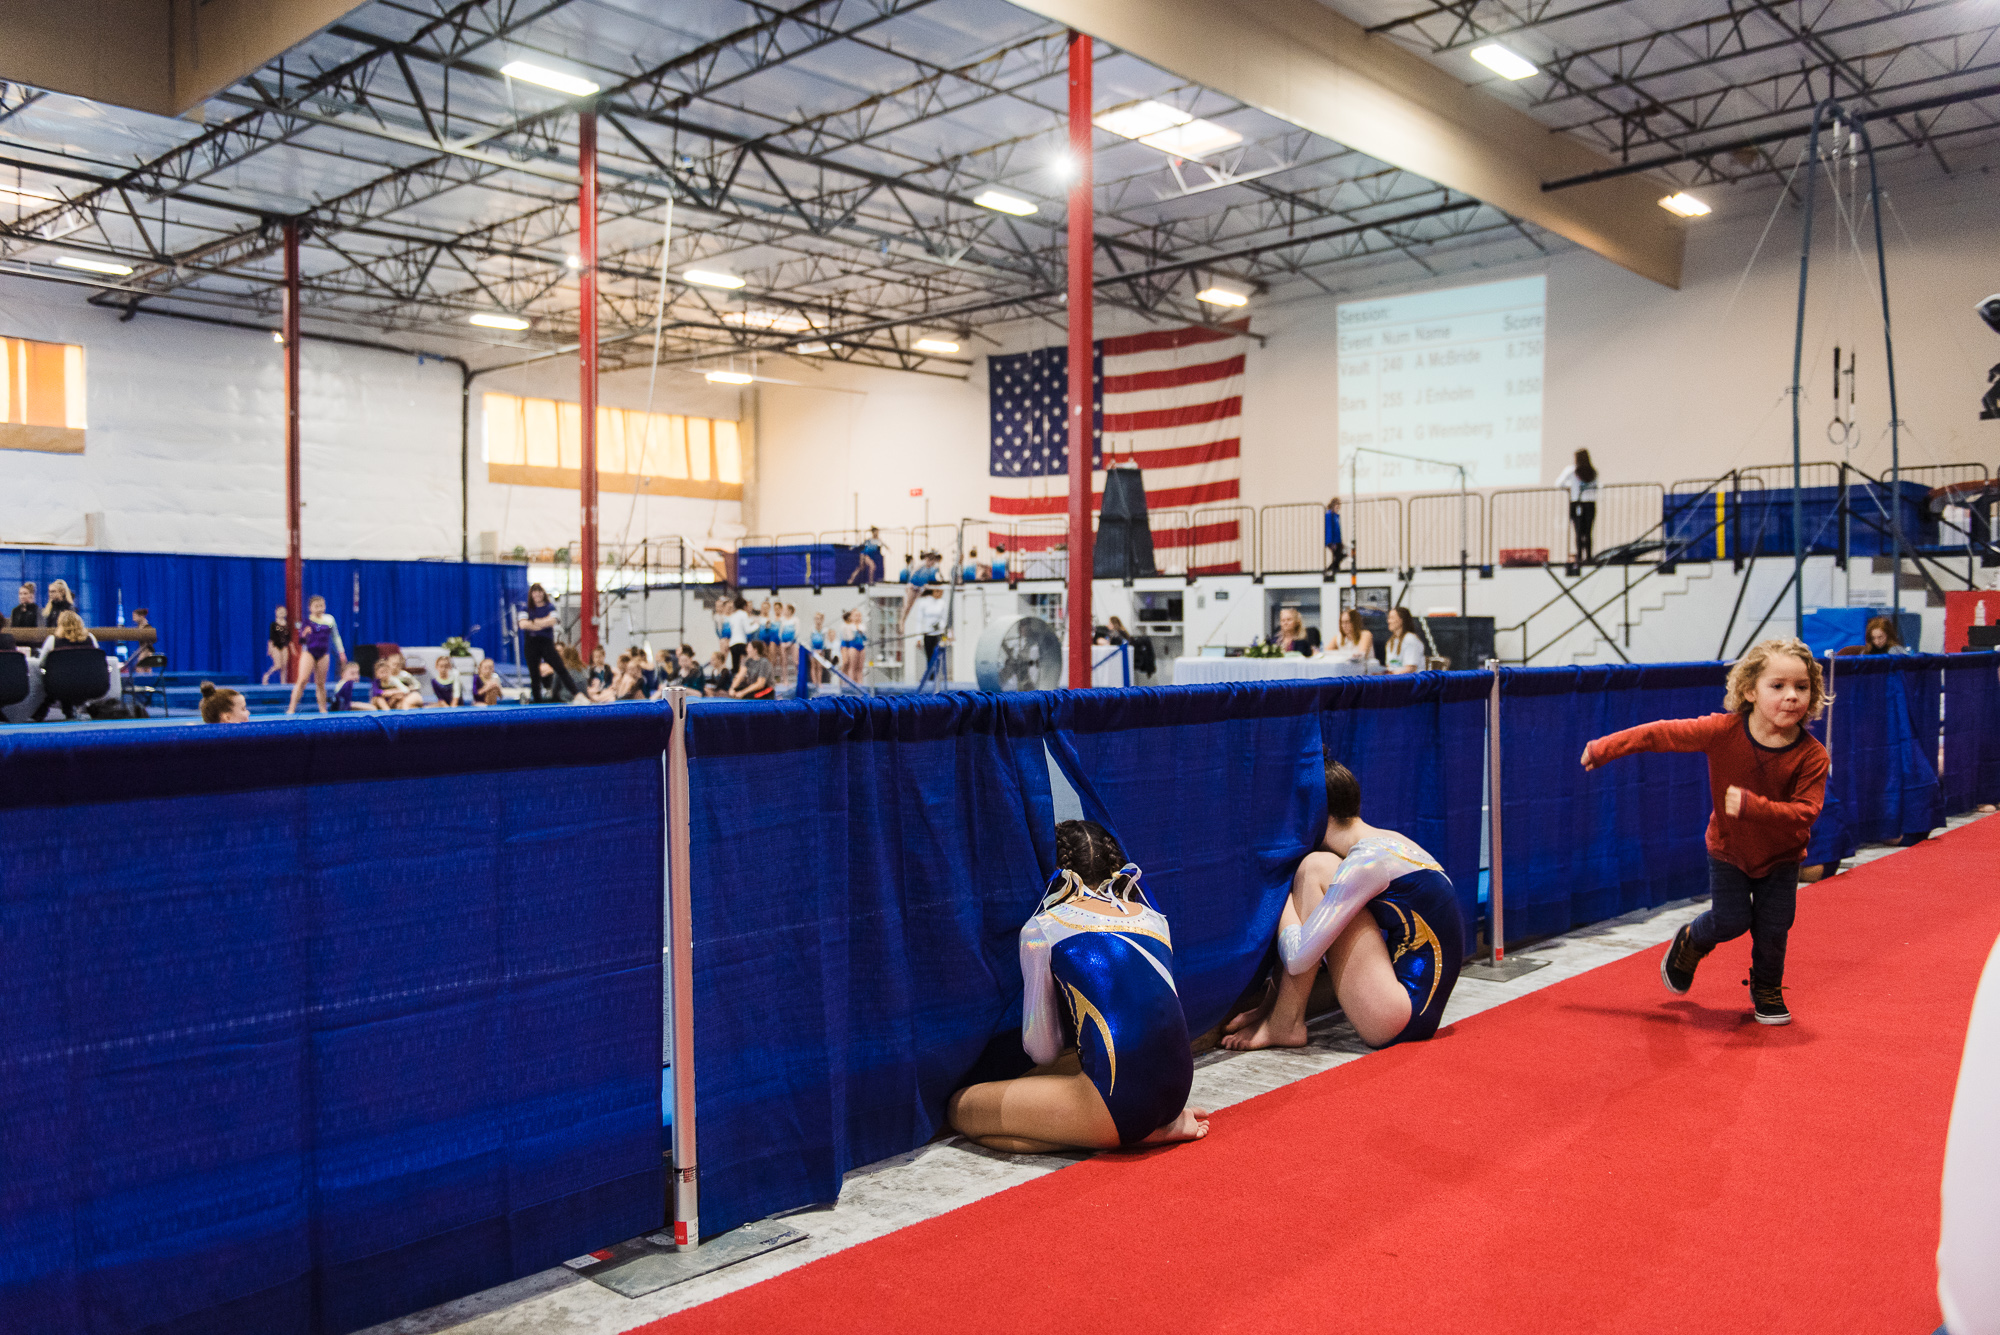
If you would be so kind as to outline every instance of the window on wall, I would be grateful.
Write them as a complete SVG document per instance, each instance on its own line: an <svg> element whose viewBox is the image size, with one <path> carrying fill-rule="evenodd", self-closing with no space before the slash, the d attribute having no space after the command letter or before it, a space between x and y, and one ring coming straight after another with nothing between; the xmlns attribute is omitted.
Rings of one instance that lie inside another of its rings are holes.
<svg viewBox="0 0 2000 1335"><path fill-rule="evenodd" d="M44 452L80 454L84 452L85 424L84 352L82 347L0 336L0 448Z"/></svg>
<svg viewBox="0 0 2000 1335"><path fill-rule="evenodd" d="M738 427L735 421L599 407L597 414L599 491L741 500L744 463ZM581 409L576 403L492 393L484 395L485 457L489 482L577 489L581 479Z"/></svg>

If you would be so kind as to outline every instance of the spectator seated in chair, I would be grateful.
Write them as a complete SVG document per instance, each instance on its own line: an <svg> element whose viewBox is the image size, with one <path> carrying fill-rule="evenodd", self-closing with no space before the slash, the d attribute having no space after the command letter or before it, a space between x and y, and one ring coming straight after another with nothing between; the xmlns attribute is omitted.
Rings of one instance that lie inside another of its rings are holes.
<svg viewBox="0 0 2000 1335"><path fill-rule="evenodd" d="M101 650L74 610L64 610L58 616L56 633L45 642L41 659L44 699L34 714L35 721L42 721L52 703L60 706L66 719L74 719L79 706L108 694L110 690L109 670Z"/></svg>

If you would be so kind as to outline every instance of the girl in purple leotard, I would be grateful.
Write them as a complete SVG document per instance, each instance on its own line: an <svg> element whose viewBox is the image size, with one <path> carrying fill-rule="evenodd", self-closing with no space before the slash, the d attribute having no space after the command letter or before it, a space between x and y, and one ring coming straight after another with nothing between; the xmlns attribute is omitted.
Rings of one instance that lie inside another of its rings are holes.
<svg viewBox="0 0 2000 1335"><path fill-rule="evenodd" d="M329 662L336 654L343 664L346 658L334 619L326 613L325 598L315 595L308 602L308 613L298 633L301 662L287 711L288 715L296 712L307 679L313 680L320 713L328 713L326 686Z"/></svg>

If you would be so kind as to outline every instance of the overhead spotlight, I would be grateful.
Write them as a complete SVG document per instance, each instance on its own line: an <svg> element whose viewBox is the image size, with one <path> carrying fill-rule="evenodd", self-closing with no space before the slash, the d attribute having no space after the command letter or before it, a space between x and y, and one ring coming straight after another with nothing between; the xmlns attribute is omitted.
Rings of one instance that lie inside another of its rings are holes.
<svg viewBox="0 0 2000 1335"><path fill-rule="evenodd" d="M1488 43L1471 49L1469 54L1473 59L1500 76L1511 81L1518 81L1535 75L1540 72L1537 66L1512 50L1497 43Z"/></svg>
<svg viewBox="0 0 2000 1335"><path fill-rule="evenodd" d="M978 206L1013 216L1028 216L1038 212L1038 207L1035 203L996 189L986 189L974 198L973 203Z"/></svg>
<svg viewBox="0 0 2000 1335"><path fill-rule="evenodd" d="M1060 151L1047 163L1047 170L1058 182L1068 182L1075 179L1077 172L1077 161L1068 151Z"/></svg>
<svg viewBox="0 0 2000 1335"><path fill-rule="evenodd" d="M115 276L126 276L135 272L131 266L119 263L99 260L76 256L65 255L57 258L55 263L60 266L76 270Z"/></svg>
<svg viewBox="0 0 2000 1335"><path fill-rule="evenodd" d="M565 266L572 271L580 271L583 266L582 257L575 253L565 255Z"/></svg>
<svg viewBox="0 0 2000 1335"><path fill-rule="evenodd" d="M1678 192L1658 200L1659 206L1674 214L1683 218L1690 218L1708 215L1712 212L1711 207L1695 197L1685 192Z"/></svg>
<svg viewBox="0 0 2000 1335"><path fill-rule="evenodd" d="M1247 306L1250 296L1249 290L1241 285L1224 280L1217 280L1197 293L1197 300L1212 305L1233 308Z"/></svg>
<svg viewBox="0 0 2000 1335"><path fill-rule="evenodd" d="M735 385L743 385L752 383L754 379L752 375L731 370L712 370L705 373L705 378L709 383Z"/></svg>
<svg viewBox="0 0 2000 1335"><path fill-rule="evenodd" d="M951 354L960 351L960 343L951 339L936 335L925 335L916 339L912 346L915 350L935 354Z"/></svg>
<svg viewBox="0 0 2000 1335"><path fill-rule="evenodd" d="M589 80L552 70L524 61L514 61L502 67L500 72L505 76L564 93L573 97L583 97L598 93L601 85Z"/></svg>
<svg viewBox="0 0 2000 1335"><path fill-rule="evenodd" d="M737 275L720 271L690 269L682 272L681 277L687 282L699 285L730 290L739 289L745 286L745 280Z"/></svg>
<svg viewBox="0 0 2000 1335"><path fill-rule="evenodd" d="M791 351L800 354L813 354L824 353L830 350L830 344L820 341L809 341L795 345Z"/></svg>
<svg viewBox="0 0 2000 1335"><path fill-rule="evenodd" d="M468 323L480 327L513 331L522 331L531 328L531 322L527 319L510 315L480 312L468 316Z"/></svg>
<svg viewBox="0 0 2000 1335"><path fill-rule="evenodd" d="M272 341L282 346L285 342L282 330L273 329L271 332Z"/></svg>

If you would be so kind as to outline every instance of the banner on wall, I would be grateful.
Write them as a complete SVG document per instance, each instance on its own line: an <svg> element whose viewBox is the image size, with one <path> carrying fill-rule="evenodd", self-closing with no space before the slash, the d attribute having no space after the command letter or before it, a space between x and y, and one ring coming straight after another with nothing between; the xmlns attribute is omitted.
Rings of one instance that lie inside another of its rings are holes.
<svg viewBox="0 0 2000 1335"><path fill-rule="evenodd" d="M1240 496L1240 445L1245 358L1240 341L1247 319L1222 330L1196 326L1100 340L1094 346L1094 429L1092 510L1101 508L1105 467L1130 461L1143 473L1155 547L1208 549L1198 560L1191 551L1188 568L1221 574L1241 568L1234 549L1242 535L1235 513L1204 513L1235 506ZM987 539L1029 554L1065 545L1068 451L1064 426L1068 381L1066 349L1059 346L991 359L989 370L991 514L1019 521L1011 532L995 530Z"/></svg>

